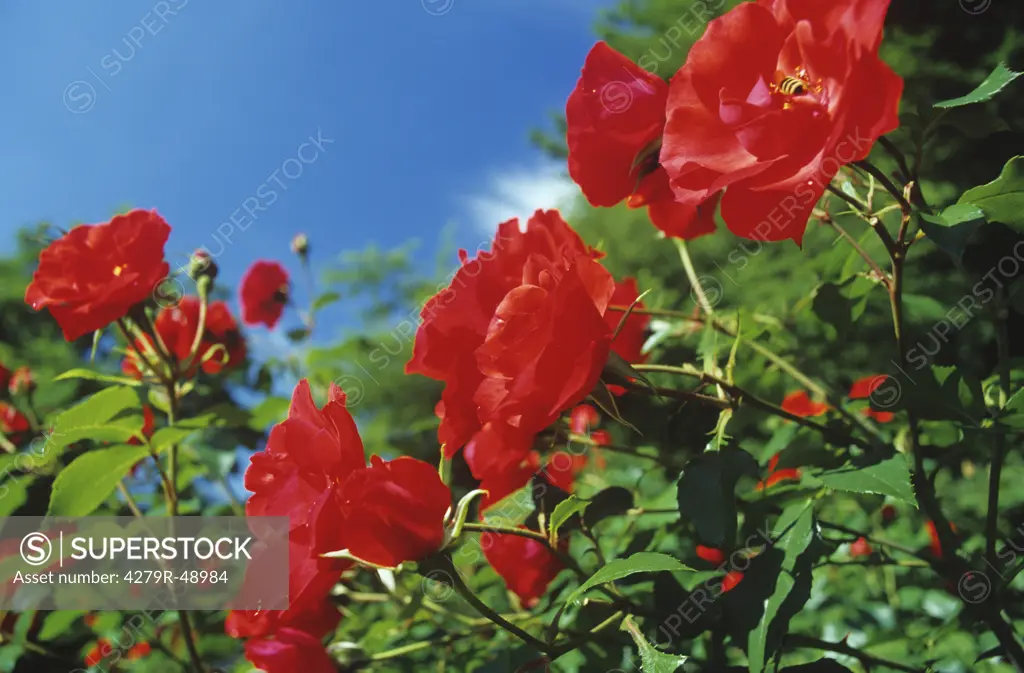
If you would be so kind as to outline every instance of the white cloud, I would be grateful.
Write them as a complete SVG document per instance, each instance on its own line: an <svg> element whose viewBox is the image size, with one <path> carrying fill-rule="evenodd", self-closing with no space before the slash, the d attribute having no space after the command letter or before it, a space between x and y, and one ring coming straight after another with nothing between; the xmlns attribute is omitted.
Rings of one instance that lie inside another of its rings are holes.
<svg viewBox="0 0 1024 673"><path fill-rule="evenodd" d="M475 230L488 234L493 233L497 225L514 217L519 217L521 226L538 209L556 208L565 211L571 208L575 199L580 193L578 187L564 174L564 163L556 162L544 162L531 167L513 166L492 172L484 192L466 197L464 201L472 219Z"/></svg>

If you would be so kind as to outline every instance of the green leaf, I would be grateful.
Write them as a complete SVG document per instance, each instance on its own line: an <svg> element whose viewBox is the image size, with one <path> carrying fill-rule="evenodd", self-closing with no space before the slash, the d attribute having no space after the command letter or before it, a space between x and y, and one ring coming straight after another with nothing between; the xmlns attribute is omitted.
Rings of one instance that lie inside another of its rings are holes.
<svg viewBox="0 0 1024 673"><path fill-rule="evenodd" d="M38 635L38 640L42 642L49 642L69 632L74 622L87 613L84 611L56 611L50 613L43 621L42 626Z"/></svg>
<svg viewBox="0 0 1024 673"><path fill-rule="evenodd" d="M690 460L685 467L677 485L677 501L681 516L694 522L700 539L706 545L720 547L734 542L736 527L735 488L740 478L745 475L757 478L759 469L757 462L748 452L727 446L718 451L705 453Z"/></svg>
<svg viewBox="0 0 1024 673"><path fill-rule="evenodd" d="M910 469L906 459L902 454L897 454L889 458L873 464L856 464L852 462L842 468L813 475L825 486L832 489L857 493L865 493L887 495L917 508L917 503L912 486Z"/></svg>
<svg viewBox="0 0 1024 673"><path fill-rule="evenodd" d="M945 109L952 108L988 101L1022 74L1011 70L1001 62L980 85L971 92L964 96L935 103L933 107Z"/></svg>
<svg viewBox="0 0 1024 673"><path fill-rule="evenodd" d="M279 397L268 397L261 402L250 411L249 427L258 431L265 431L271 426L280 422L286 418L290 403L289 398Z"/></svg>
<svg viewBox="0 0 1024 673"><path fill-rule="evenodd" d="M606 518L624 514L634 507L635 503L633 492L628 489L618 486L613 486L602 490L589 500L589 505L582 517L584 525L588 528L593 528L597 523Z"/></svg>
<svg viewBox="0 0 1024 673"><path fill-rule="evenodd" d="M250 421L250 413L230 403L220 403L195 416L177 421L174 427L191 429L222 428L234 428L247 426Z"/></svg>
<svg viewBox="0 0 1024 673"><path fill-rule="evenodd" d="M143 421L139 399L135 391L128 387L113 387L102 390L62 413L57 417L47 437L44 454L44 461L48 461L58 456L65 447L72 443L86 439L98 441L108 441L124 442L134 437L141 437ZM138 414L125 418L114 419L125 410L138 410Z"/></svg>
<svg viewBox="0 0 1024 673"><path fill-rule="evenodd" d="M147 447L142 446L121 445L97 450L80 455L59 473L53 484L47 516L87 516L96 510L112 493L121 479L129 472L133 465L149 455Z"/></svg>
<svg viewBox="0 0 1024 673"><path fill-rule="evenodd" d="M156 431L151 438L149 443L153 451L158 452L182 441L199 431L198 429L190 428L184 428L175 426L161 428Z"/></svg>
<svg viewBox="0 0 1024 673"><path fill-rule="evenodd" d="M570 603L579 599L587 591L594 587L639 573L668 571L669 572L694 572L692 568L684 565L674 558L665 554L652 552L639 552L627 558L615 559L604 566L569 595L565 602Z"/></svg>
<svg viewBox="0 0 1024 673"><path fill-rule="evenodd" d="M293 329L286 332L286 336L290 341L295 342L300 342L306 339L309 335L309 331L305 328L296 328L298 329Z"/></svg>
<svg viewBox="0 0 1024 673"><path fill-rule="evenodd" d="M1021 389L1012 395L1007 402L1005 407L1000 414L1000 422L1014 429L1024 428L1024 389Z"/></svg>
<svg viewBox="0 0 1024 673"><path fill-rule="evenodd" d="M557 534L559 529L573 518L586 510L590 503L589 501L582 500L571 494L569 497L556 505L550 517L548 525L548 534L553 543L557 542Z"/></svg>
<svg viewBox="0 0 1024 673"><path fill-rule="evenodd" d="M839 286L831 283L825 283L818 288L813 300L812 309L821 320L833 326L840 334L848 330L851 323L851 304L849 299L843 295Z"/></svg>
<svg viewBox="0 0 1024 673"><path fill-rule="evenodd" d="M14 475L0 483L0 517L10 516L20 507L26 502L28 495L28 487L31 483L32 479L23 475Z"/></svg>
<svg viewBox="0 0 1024 673"><path fill-rule="evenodd" d="M781 670L781 673L852 673L850 669L842 665L833 659L824 658L814 662L793 666L789 666Z"/></svg>
<svg viewBox="0 0 1024 673"><path fill-rule="evenodd" d="M648 642L639 629L632 620L632 616L628 616L623 620L620 630L628 631L637 646L640 653L642 673L673 673L686 662L687 656L673 655L661 652Z"/></svg>
<svg viewBox="0 0 1024 673"><path fill-rule="evenodd" d="M325 307L338 301L341 299L341 294L333 291L328 291L317 297L314 301L311 308L312 312L317 312Z"/></svg>
<svg viewBox="0 0 1024 673"><path fill-rule="evenodd" d="M774 590L764 605L764 611L757 625L748 636L749 673L762 673L768 656L767 645L769 629L773 620L796 583L793 574L798 558L809 546L813 538L813 503L809 500L789 506L780 516L773 530L772 538L776 540L774 548L783 551L784 555L780 572L776 580Z"/></svg>
<svg viewBox="0 0 1024 673"><path fill-rule="evenodd" d="M142 385L141 381L127 377L115 375L104 374L83 368L76 368L67 371L55 377L53 381L60 381L74 379L89 380L101 382L114 383L134 387Z"/></svg>
<svg viewBox="0 0 1024 673"><path fill-rule="evenodd" d="M1004 166L998 178L989 183L969 189L958 199L958 204L971 204L981 209L988 220L1001 222L1020 232L1024 232L1024 156L1018 155L1009 160Z"/></svg>

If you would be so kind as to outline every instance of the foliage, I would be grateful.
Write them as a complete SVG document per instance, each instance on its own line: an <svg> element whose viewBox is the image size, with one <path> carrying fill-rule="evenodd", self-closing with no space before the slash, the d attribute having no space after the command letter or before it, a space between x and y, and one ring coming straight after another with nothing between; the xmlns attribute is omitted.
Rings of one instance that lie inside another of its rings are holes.
<svg viewBox="0 0 1024 673"><path fill-rule="evenodd" d="M906 79L902 125L860 165L844 167L813 214L802 247L738 237L725 229L682 245L657 233L641 208L576 206L567 217L615 279L634 277L645 294L630 316L649 320L642 359L609 361L602 380L629 388L618 398L599 385L588 397L599 427L576 428L577 399L536 439L542 455L532 480L483 512L465 450L442 459L439 473L451 490L454 515L445 518L443 549L396 567L347 571L330 599L344 617L324 642L339 670L566 671L1024 671L1021 561L1024 463L1019 452L1024 424L1024 236L1020 216L1022 157L1008 154L1024 133L1019 81L1020 21L965 21L962 5L893 8L881 54ZM168 374L127 377L121 362L165 305L158 295L95 338L66 344L54 320L23 303L31 270L51 232L44 225L21 236L17 254L0 262L0 365L30 367L37 386L6 398L25 418L29 430L5 432L0 460L0 515L215 515L244 513L238 449L266 450L269 432L290 410L281 388L307 378L320 405L340 386L369 456L409 456L437 465L440 381L405 374L429 299L449 286L463 265L447 254L432 274L415 263L415 247L344 253L325 271L285 357L190 370L164 352ZM115 641L122 671L184 671L193 657L218 670L248 671L241 642L225 635L226 612L137 614L62 611L12 614L0 621L0 671L65 671L79 666L101 643ZM632 0L601 16L598 34L648 70L666 78L681 65L709 15L731 10L736 0L685 6L675 0ZM524 568L549 553L554 575L537 602L523 599L494 561L490 539L514 536L534 545L512 560ZM352 311L351 330L324 340L318 313L335 304ZM206 305L229 290L195 272L177 279ZM551 465L569 453L587 460L572 484L555 484ZM535 140L564 159L564 144L537 131ZM220 355L196 341L190 353L206 363ZM793 406L793 392L804 391L821 409ZM147 427L146 407L157 412L155 427Z"/></svg>

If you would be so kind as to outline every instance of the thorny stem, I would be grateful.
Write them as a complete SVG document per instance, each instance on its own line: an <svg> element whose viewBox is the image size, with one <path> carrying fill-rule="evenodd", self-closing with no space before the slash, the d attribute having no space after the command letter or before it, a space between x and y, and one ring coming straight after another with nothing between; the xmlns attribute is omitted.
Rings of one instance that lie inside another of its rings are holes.
<svg viewBox="0 0 1024 673"><path fill-rule="evenodd" d="M916 668L872 655L850 646L842 642L836 643L798 634L792 634L785 637L786 644L798 648L815 649L843 654L856 658L864 666L878 666L908 673L927 673L926 669Z"/></svg>
<svg viewBox="0 0 1024 673"><path fill-rule="evenodd" d="M888 289L889 281L888 276L874 260L845 229L841 226L829 215L825 212L825 217L821 218L833 227L869 265L876 276Z"/></svg>
<svg viewBox="0 0 1024 673"><path fill-rule="evenodd" d="M887 175L868 161L862 161L854 162L854 165L871 174L900 204L904 211L908 212L912 210L912 207L903 194L895 185Z"/></svg>
<svg viewBox="0 0 1024 673"><path fill-rule="evenodd" d="M925 514L932 520L944 554L942 562L932 563L935 570L955 586L970 571L966 563L956 554L957 542L949 523L942 510L932 482L926 475L924 457L919 441L919 425L916 412L907 408L909 431L909 452L913 455L914 467L912 479L915 492ZM1002 616L997 601L993 600L987 604L980 606L981 616L997 638L1007 659L1011 662L1018 673L1024 673L1024 648L1017 639L1012 626ZM904 247L893 254L893 280L890 296L897 347L901 361L906 362L907 348L902 297L905 251ZM910 208L904 199L904 214L908 213Z"/></svg>
<svg viewBox="0 0 1024 673"><path fill-rule="evenodd" d="M877 440L882 440L881 432L864 417L850 412L843 405L836 395L804 373L797 367L758 342L739 336L716 320L711 319L711 324L715 330L733 339L739 339L743 345L748 346L817 396L825 398L827 402L849 421L855 424ZM686 313L664 309L643 309L636 306L632 313L669 317L705 325L707 319L695 317ZM629 307L610 305L608 310L625 311Z"/></svg>
<svg viewBox="0 0 1024 673"><path fill-rule="evenodd" d="M927 558L915 550L909 547L890 541L871 536L861 531L856 530L843 525L819 520L818 521L821 528L844 533L857 537L862 537L870 543L876 546L887 547L922 560Z"/></svg>
<svg viewBox="0 0 1024 673"><path fill-rule="evenodd" d="M676 374L697 378L705 382L712 383L719 386L731 396L733 401L724 401L730 408L737 408L745 403L750 406L814 430L838 441L849 441L865 447L861 441L851 436L840 436L831 428L789 412L776 405L756 397L740 387L714 376L668 365L648 364L638 364L633 367L638 371L649 371Z"/></svg>

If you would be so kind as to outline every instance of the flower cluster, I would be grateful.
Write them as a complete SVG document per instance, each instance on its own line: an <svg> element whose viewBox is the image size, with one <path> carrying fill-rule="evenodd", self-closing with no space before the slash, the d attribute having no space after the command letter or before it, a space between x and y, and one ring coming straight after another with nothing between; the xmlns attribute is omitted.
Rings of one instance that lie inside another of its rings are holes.
<svg viewBox="0 0 1024 673"><path fill-rule="evenodd" d="M877 56L889 0L819 3L790 0L762 0L744 3L709 23L706 32L692 47L683 66L666 83L602 42L588 54L580 80L565 106L570 174L593 206L612 206L625 199L630 207L646 206L652 223L668 236L691 239L714 231L714 211L720 200L723 221L736 236L764 241L790 239L800 244L812 209L842 165L866 158L876 138L898 127L897 109L904 82Z"/></svg>
<svg viewBox="0 0 1024 673"><path fill-rule="evenodd" d="M324 407L316 407L308 381L302 380L294 390L287 418L271 430L265 449L253 456L245 475L245 486L252 494L245 507L249 517L282 516L289 517L289 604L284 610L232 611L225 628L232 637L247 638L246 655L257 666L270 673L299 670L334 670L319 640L336 627L341 616L330 601L330 591L356 560L368 566L389 567L429 557L442 547L452 496L434 466L406 456L387 461L373 455L367 466L363 444L347 407L345 393L332 384ZM245 580L258 583L270 570L256 556ZM323 555L344 551L344 558L327 558Z"/></svg>

